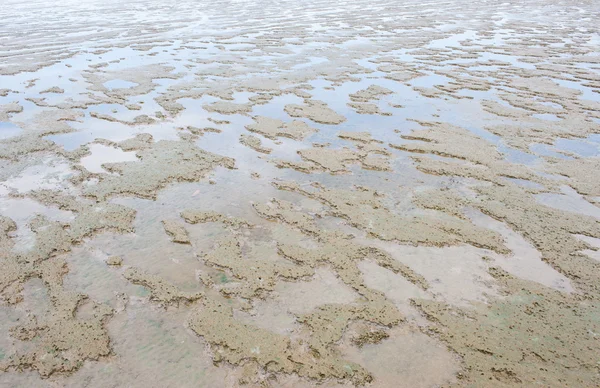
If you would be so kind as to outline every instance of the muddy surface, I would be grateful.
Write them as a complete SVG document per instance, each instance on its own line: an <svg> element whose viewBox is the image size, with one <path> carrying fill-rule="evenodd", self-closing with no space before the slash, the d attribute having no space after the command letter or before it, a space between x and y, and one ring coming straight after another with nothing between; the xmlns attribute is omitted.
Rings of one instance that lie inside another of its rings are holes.
<svg viewBox="0 0 600 388"><path fill-rule="evenodd" d="M192 387L482 387L600 387L600 49L599 12L594 3L521 1L505 3L356 1L344 4L328 1L157 2L69 1L59 8L48 0L8 1L0 11L0 199L0 386L50 387L163 386Z"/></svg>

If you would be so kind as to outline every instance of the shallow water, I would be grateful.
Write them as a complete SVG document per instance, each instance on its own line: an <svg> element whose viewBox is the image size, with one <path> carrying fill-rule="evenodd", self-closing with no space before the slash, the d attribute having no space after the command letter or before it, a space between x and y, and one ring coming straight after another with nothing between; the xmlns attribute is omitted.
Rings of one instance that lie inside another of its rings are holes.
<svg viewBox="0 0 600 388"><path fill-rule="evenodd" d="M8 2L0 16L0 116L0 256L0 386L240 386L411 387L499 385L592 386L600 384L593 366L599 345L588 334L600 331L593 315L600 299L598 148L600 102L598 10L591 5L531 1L502 3L353 1L341 4L325 0L302 2L247 1L169 4L148 0L126 3L114 1ZM62 327L86 322L79 337L53 334ZM541 328L568 345L555 352L556 339L534 333ZM564 327L568 314L580 317Z"/></svg>

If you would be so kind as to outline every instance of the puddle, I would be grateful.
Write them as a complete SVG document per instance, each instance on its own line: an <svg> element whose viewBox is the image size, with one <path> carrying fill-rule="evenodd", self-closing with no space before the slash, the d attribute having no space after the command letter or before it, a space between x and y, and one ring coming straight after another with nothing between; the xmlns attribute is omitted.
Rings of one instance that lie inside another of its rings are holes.
<svg viewBox="0 0 600 388"><path fill-rule="evenodd" d="M520 278L530 280L564 292L573 292L574 290L569 279L555 270L546 263L542 261L541 253L521 236L516 232L512 230L504 224L476 211L470 211L468 214L475 224L485 227L498 232L504 238L506 246L513 252L508 256L502 256L490 252L487 256L492 257L495 262L508 272Z"/></svg>
<svg viewBox="0 0 600 388"><path fill-rule="evenodd" d="M591 140L595 138L591 137L587 140L561 139L556 139L555 146L558 150L576 154L577 155L583 157L595 157L600 155L600 142Z"/></svg>
<svg viewBox="0 0 600 388"><path fill-rule="evenodd" d="M106 163L115 163L131 161L136 161L137 159L135 152L125 152L119 149L98 144L93 144L89 146L89 148L91 155L83 157L80 162L87 170L93 173L106 173L108 172L101 166Z"/></svg>
<svg viewBox="0 0 600 388"><path fill-rule="evenodd" d="M551 121L559 121L562 119L557 116L552 114L533 114L532 117L544 120Z"/></svg>
<svg viewBox="0 0 600 388"><path fill-rule="evenodd" d="M571 188L566 186L562 186L561 190L563 194L544 193L536 195L536 200L540 203L544 205L569 212L592 216L600 219L600 209L587 201Z"/></svg>
<svg viewBox="0 0 600 388"><path fill-rule="evenodd" d="M0 122L0 139L5 139L19 135L22 133L22 129L20 128L16 125L12 123L8 122Z"/></svg>
<svg viewBox="0 0 600 388"><path fill-rule="evenodd" d="M575 235L576 237L585 242L589 244L597 250L590 249L582 250L581 253L583 253L593 259L600 261L600 239L586 236L582 235Z"/></svg>
<svg viewBox="0 0 600 388"><path fill-rule="evenodd" d="M12 177L4 181L2 185L10 189L16 190L17 192L22 193L42 189L58 189L63 185L64 181L73 175L70 165L60 161L52 160L47 160L41 165L32 166L25 169L17 176Z"/></svg>
<svg viewBox="0 0 600 388"><path fill-rule="evenodd" d="M381 242L373 240L373 245L385 250L398 260L407 265L427 280L430 285L429 294L436 298L457 306L469 306L473 301L487 302L489 297L498 296L494 281L487 271L488 266L482 258L487 253L477 249L465 246L461 247L436 248L430 247L413 247ZM423 292L414 289L414 285L400 283L400 287L387 273L383 278L384 283L373 287L387 293L385 294L397 303L402 299L407 303L407 298L421 296ZM381 270L377 270L373 275L382 277ZM369 282L375 281L370 278Z"/></svg>
<svg viewBox="0 0 600 388"><path fill-rule="evenodd" d="M449 352L447 348L426 335L412 329L401 327L391 331L389 339L383 340L380 344L372 345L366 345L360 350L348 347L342 351L348 355L350 360L367 366L382 387L431 387L454 383L456 380L455 375L460 369L460 364L456 356ZM389 355L382 359L380 354Z"/></svg>

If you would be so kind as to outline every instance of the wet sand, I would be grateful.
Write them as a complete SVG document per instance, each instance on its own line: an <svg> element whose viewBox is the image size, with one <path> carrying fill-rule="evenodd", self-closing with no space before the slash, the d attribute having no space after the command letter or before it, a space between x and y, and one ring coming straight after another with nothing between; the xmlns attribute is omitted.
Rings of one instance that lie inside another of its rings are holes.
<svg viewBox="0 0 600 388"><path fill-rule="evenodd" d="M395 2L387 0L342 2L234 1L161 3L156 1L18 2L9 0L0 11L0 173L0 386L50 387L313 387L390 387L489 386L600 387L600 48L599 12L592 2Z"/></svg>

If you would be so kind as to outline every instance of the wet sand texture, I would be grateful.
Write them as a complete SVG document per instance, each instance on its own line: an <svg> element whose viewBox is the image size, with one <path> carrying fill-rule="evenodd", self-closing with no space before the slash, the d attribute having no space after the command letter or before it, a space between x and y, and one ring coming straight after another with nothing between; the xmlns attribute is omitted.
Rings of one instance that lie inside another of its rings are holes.
<svg viewBox="0 0 600 388"><path fill-rule="evenodd" d="M468 2L460 0L429 3L355 0L342 4L328 0L176 2L67 1L59 7L49 0L6 1L0 12L0 260L0 386L65 387L359 387L600 387L600 208L600 11L594 2Z"/></svg>

